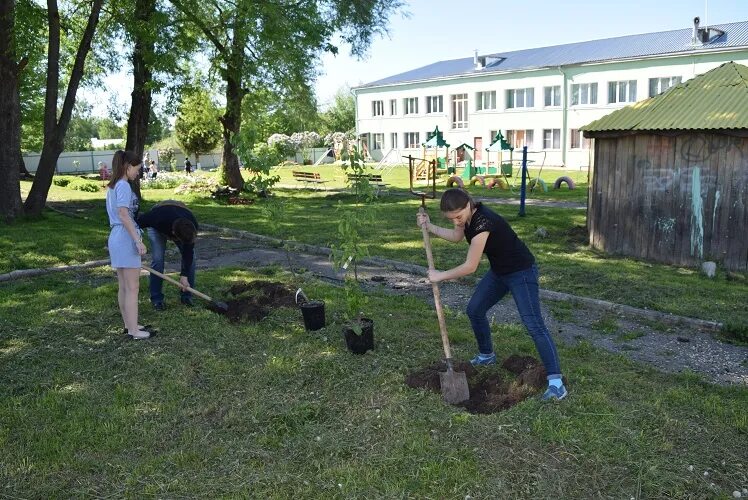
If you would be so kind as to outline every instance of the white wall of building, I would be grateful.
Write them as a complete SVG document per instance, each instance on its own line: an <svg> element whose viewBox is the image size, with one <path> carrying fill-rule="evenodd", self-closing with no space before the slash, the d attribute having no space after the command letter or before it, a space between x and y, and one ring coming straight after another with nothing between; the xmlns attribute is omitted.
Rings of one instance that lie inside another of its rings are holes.
<svg viewBox="0 0 748 500"><path fill-rule="evenodd" d="M490 131L500 130L506 137L507 131L533 130L533 141L528 147L537 162L545 156L545 164L576 168L590 164L590 150L581 141L582 148L572 148L571 132L632 102L608 104L609 82L636 81L636 102L649 98L650 78L680 77L683 82L729 61L748 65L748 49L729 52L716 52L582 65L489 75L453 77L438 80L356 89L357 131L358 135L367 134L369 152L374 159L379 159L393 147L392 134L397 134L397 146L401 153L419 156L420 149L406 149L405 133L418 132L421 144L427 140L426 134L438 126L446 141L454 146L464 143L474 145L479 137L484 149L491 141ZM597 83L597 104L571 105L572 85ZM530 108L507 108L507 91L521 88L534 88L534 106ZM466 128L455 128L451 100L456 94L468 94L468 119ZM478 92L496 92L495 109L478 111L477 106ZM558 106L544 106L544 87L561 87L561 100ZM442 95L442 110L431 113L427 113L427 97ZM404 115L404 100L408 98L417 98L419 113ZM555 130L559 137L558 144L544 145L544 130ZM383 134L384 143L381 151L374 147L374 134ZM373 101L382 101L383 115L373 116ZM390 114L390 100L396 101L396 114Z"/></svg>

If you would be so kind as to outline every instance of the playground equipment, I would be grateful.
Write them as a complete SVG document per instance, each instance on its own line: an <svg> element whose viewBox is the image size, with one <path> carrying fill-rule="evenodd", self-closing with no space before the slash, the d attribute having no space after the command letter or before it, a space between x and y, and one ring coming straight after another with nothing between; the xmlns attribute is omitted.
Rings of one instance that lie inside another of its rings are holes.
<svg viewBox="0 0 748 500"><path fill-rule="evenodd" d="M390 170L397 164L399 164L399 160L400 152L398 148L391 148L382 158L374 168L374 170L382 170L386 172Z"/></svg>
<svg viewBox="0 0 748 500"><path fill-rule="evenodd" d="M514 148L506 141L499 130L497 134L492 142L486 150L486 174L490 174L491 163L490 161L491 153L494 152L498 153L497 169L496 174L500 173L504 178L511 177L513 173L512 162L512 156ZM509 162L504 164L503 157L503 151L509 150Z"/></svg>
<svg viewBox="0 0 748 500"><path fill-rule="evenodd" d="M422 158L416 158L409 155L402 158L408 158L409 172L409 189L411 194L422 197L422 203L425 203L425 198L436 199L436 160L427 161ZM425 176L428 180L429 176L432 180L432 192L430 196L427 196L426 192L416 191L415 192L413 184L418 170L418 166L425 163L426 163L428 171Z"/></svg>
<svg viewBox="0 0 748 500"><path fill-rule="evenodd" d="M554 184L554 189L560 189L562 183L566 183L569 190L573 190L576 186L575 183L570 177L566 176L562 176L557 179L556 180Z"/></svg>
<svg viewBox="0 0 748 500"><path fill-rule="evenodd" d="M501 132L497 132L497 134L489 147L484 150L487 152L485 165L473 165L468 161L462 173L462 178L464 182L468 182L476 175L482 175L486 176L497 175L501 175L505 179L512 176L512 155L513 149L505 140ZM497 166L493 167L491 165L490 156L492 152L498 152L498 158ZM509 163L503 162L503 151L509 151Z"/></svg>
<svg viewBox="0 0 748 500"><path fill-rule="evenodd" d="M464 183L461 177L457 175L453 175L448 179L446 184L447 188L453 187L456 183L459 188L464 188Z"/></svg>
<svg viewBox="0 0 748 500"><path fill-rule="evenodd" d="M426 142L422 144L423 150L423 158L425 163L419 164L419 169L416 174L416 179L429 181L428 174L430 170L427 167L427 162L434 161L436 167L434 174L447 172L447 162L450 145L443 139L443 134L436 126L430 139ZM445 148L445 152L443 157L439 157L439 148ZM430 149L433 149L433 157L431 153Z"/></svg>

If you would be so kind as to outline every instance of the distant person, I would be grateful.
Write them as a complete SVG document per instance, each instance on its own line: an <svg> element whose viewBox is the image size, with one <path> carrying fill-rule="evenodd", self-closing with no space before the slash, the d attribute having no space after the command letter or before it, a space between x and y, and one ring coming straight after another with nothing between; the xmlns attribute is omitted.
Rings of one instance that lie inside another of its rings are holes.
<svg viewBox="0 0 748 500"><path fill-rule="evenodd" d="M187 175L191 175L192 171L192 165L189 159L190 158L185 158L184 163L184 165L185 171Z"/></svg>
<svg viewBox="0 0 748 500"><path fill-rule="evenodd" d="M100 161L99 163L98 161L99 172L101 180L109 180L110 178L110 172L105 162Z"/></svg>
<svg viewBox="0 0 748 500"><path fill-rule="evenodd" d="M193 214L184 203L174 200L165 200L152 207L149 211L138 218L138 222L141 227L147 230L151 245L152 262L151 267L157 271L163 273L165 264L165 255L167 239L173 241L179 250L181 255L180 283L183 288L181 294L181 303L189 307L193 305L192 294L184 288L195 286L195 241L198 229L198 224ZM162 291L163 280L152 273L149 277L150 293L150 299L154 308L159 311L165 309L164 295Z"/></svg>
<svg viewBox="0 0 748 500"><path fill-rule="evenodd" d="M150 178L155 180L158 174L158 168L154 160L150 160L149 172Z"/></svg>
<svg viewBox="0 0 748 500"><path fill-rule="evenodd" d="M142 241L140 229L136 222L140 201L140 193L138 175L141 164L139 157L134 152L117 150L113 158L113 175L107 186L106 199L106 206L111 229L108 241L108 246L112 267L116 270L119 288L118 295L118 304L127 333L134 339L148 339L152 334L138 324L138 299L141 258L146 252L146 248Z"/></svg>

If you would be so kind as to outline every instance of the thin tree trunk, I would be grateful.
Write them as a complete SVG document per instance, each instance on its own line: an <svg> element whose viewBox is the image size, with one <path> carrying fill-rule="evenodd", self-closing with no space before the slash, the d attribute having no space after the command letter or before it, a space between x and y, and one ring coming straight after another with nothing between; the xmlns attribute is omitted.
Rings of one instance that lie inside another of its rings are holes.
<svg viewBox="0 0 748 500"><path fill-rule="evenodd" d="M234 150L233 139L239 132L241 121L241 106L243 98L246 92L241 85L243 53L246 43L246 35L242 36L244 29L238 29L234 26L234 35L231 48L231 57L228 62L225 74L226 86L226 110L220 121L223 127L223 144L222 163L230 187L237 189L242 189L244 184L239 165L238 156Z"/></svg>
<svg viewBox="0 0 748 500"><path fill-rule="evenodd" d="M78 88L83 75L85 60L90 50L93 37L98 22L103 0L93 0L89 17L76 54L59 120L57 120L57 103L59 90L60 17L56 0L47 0L49 38L47 64L47 76L44 121L44 141L39 163L32 187L24 205L24 213L35 216L41 214L45 204L59 156L63 149L65 136L70 122Z"/></svg>
<svg viewBox="0 0 748 500"><path fill-rule="evenodd" d="M0 217L9 223L22 213L22 204L20 191L18 163L20 159L20 97L18 84L19 66L16 60L16 47L14 37L15 9L15 0L0 0L0 139L0 186Z"/></svg>
<svg viewBox="0 0 748 500"><path fill-rule="evenodd" d="M153 60L155 44L153 34L149 31L152 27L152 21L156 6L155 0L135 0L135 13L137 21L137 25L134 35L134 45L132 57L133 67L133 78L134 84L132 93L131 106L127 124L126 149L134 152L142 158L148 131L148 124L152 102L152 93L150 85L152 81L152 69L149 62Z"/></svg>

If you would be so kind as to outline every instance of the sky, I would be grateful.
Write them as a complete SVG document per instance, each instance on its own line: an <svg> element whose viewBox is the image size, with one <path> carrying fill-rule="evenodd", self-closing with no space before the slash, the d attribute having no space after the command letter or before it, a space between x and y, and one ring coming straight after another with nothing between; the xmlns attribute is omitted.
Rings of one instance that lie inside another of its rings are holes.
<svg viewBox="0 0 748 500"><path fill-rule="evenodd" d="M623 2L611 0L525 0L512 2L496 0L410 0L405 9L410 15L393 15L389 24L389 36L374 40L365 59L359 61L349 56L349 49L343 45L337 56L326 54L316 63L321 73L315 85L319 105L326 107L339 89L363 84L443 60L472 57L475 49L482 54L571 43L633 34L692 28L695 15L701 18L701 26L748 20L748 0L627 0ZM132 78L113 74L107 81L108 93L116 92L118 102L128 102ZM94 104L94 114L104 116L110 96L85 92L86 98Z"/></svg>

